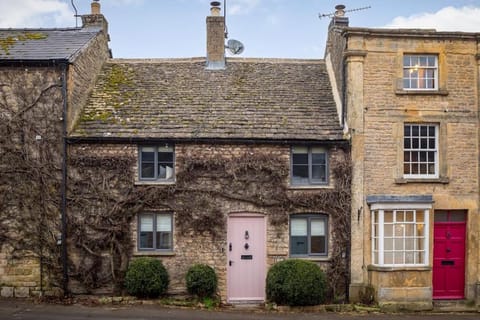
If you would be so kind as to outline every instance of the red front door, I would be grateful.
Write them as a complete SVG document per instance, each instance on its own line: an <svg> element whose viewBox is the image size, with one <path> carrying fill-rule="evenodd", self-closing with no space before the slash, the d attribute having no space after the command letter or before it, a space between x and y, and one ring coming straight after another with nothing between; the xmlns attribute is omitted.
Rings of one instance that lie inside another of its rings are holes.
<svg viewBox="0 0 480 320"><path fill-rule="evenodd" d="M433 280L433 299L460 299L464 298L465 286L465 246L466 224L466 212L461 210L447 211L440 210L435 212L434 225Z"/></svg>

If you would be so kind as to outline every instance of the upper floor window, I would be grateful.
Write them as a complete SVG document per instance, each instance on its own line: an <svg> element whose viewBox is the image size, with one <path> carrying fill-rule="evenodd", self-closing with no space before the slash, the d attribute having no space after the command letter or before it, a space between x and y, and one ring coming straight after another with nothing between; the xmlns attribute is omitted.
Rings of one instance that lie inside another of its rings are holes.
<svg viewBox="0 0 480 320"><path fill-rule="evenodd" d="M293 256L304 256L327 255L328 233L328 219L326 215L320 214L314 214L310 215L299 215L291 216L290 223L290 254Z"/></svg>
<svg viewBox="0 0 480 320"><path fill-rule="evenodd" d="M404 55L403 60L403 88L407 90L438 90L438 57L435 55Z"/></svg>
<svg viewBox="0 0 480 320"><path fill-rule="evenodd" d="M324 184L328 184L328 152L323 148L319 147L293 146L291 152L291 177L292 185L303 185Z"/></svg>
<svg viewBox="0 0 480 320"><path fill-rule="evenodd" d="M159 180L170 181L174 179L174 150L173 146L168 144L163 146L143 146L139 147L139 180Z"/></svg>
<svg viewBox="0 0 480 320"><path fill-rule="evenodd" d="M438 172L439 168L438 159L438 125L430 124L404 124L404 178L438 178Z"/></svg>
<svg viewBox="0 0 480 320"><path fill-rule="evenodd" d="M169 251L173 250L173 238L172 234L173 224L173 215L170 213L145 213L139 215L138 228L138 250L158 250Z"/></svg>

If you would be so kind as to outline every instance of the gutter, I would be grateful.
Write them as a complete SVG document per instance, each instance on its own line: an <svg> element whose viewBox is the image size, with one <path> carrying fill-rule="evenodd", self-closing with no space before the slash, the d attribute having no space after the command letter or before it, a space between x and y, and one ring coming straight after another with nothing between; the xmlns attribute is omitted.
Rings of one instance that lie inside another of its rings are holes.
<svg viewBox="0 0 480 320"><path fill-rule="evenodd" d="M145 144L168 143L206 143L229 144L264 144L297 145L309 145L313 144L330 145L337 145L346 146L350 144L349 140L341 138L320 140L316 139L282 139L252 138L182 138L174 138L134 137L74 137L70 136L65 139L68 144L80 144L84 143L89 144L103 144L107 143L112 144Z"/></svg>

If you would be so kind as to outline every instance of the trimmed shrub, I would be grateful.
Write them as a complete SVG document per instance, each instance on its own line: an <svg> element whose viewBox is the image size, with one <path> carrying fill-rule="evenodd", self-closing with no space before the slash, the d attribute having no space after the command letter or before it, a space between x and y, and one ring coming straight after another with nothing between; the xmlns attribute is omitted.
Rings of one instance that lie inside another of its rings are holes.
<svg viewBox="0 0 480 320"><path fill-rule="evenodd" d="M124 283L126 289L129 294L140 298L155 298L165 293L168 287L169 281L169 276L161 261L153 258L144 257L132 260L127 270Z"/></svg>
<svg viewBox="0 0 480 320"><path fill-rule="evenodd" d="M212 297L216 293L217 287L217 277L214 269L207 265L203 264L197 264L190 267L186 275L186 281L187 289L190 294L195 295L201 298L208 297Z"/></svg>
<svg viewBox="0 0 480 320"><path fill-rule="evenodd" d="M325 298L326 284L325 276L322 270L313 262L302 260L291 259L279 262L272 266L268 272L266 286L267 299L280 305L299 306L317 305L323 302Z"/></svg>

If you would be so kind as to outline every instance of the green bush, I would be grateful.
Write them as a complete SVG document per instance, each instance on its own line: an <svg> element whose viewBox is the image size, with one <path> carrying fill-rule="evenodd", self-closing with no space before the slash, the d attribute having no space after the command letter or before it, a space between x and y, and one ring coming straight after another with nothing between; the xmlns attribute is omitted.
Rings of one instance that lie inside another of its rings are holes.
<svg viewBox="0 0 480 320"><path fill-rule="evenodd" d="M279 262L272 266L268 272L266 283L267 299L280 305L299 306L318 305L324 301L326 288L326 282L324 273L315 263L308 261L292 259Z"/></svg>
<svg viewBox="0 0 480 320"><path fill-rule="evenodd" d="M131 261L125 276L125 288L129 294L141 298L155 298L165 293L168 287L169 281L169 277L167 272L161 261L153 258L138 258Z"/></svg>
<svg viewBox="0 0 480 320"><path fill-rule="evenodd" d="M217 287L217 277L214 269L207 265L201 264L197 264L190 267L186 275L186 281L187 289L190 294L195 295L201 298L208 297L212 297L216 293Z"/></svg>

